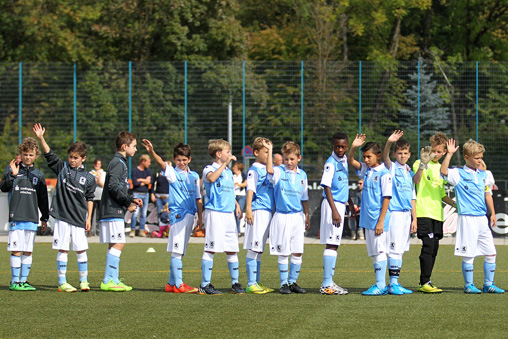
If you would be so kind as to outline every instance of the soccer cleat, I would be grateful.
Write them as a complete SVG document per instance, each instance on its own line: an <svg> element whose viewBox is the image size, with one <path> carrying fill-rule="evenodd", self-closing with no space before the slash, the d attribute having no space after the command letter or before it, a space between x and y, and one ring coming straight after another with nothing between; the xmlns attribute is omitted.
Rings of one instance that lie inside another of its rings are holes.
<svg viewBox="0 0 508 339"><path fill-rule="evenodd" d="M106 283L101 282L101 290L106 291L121 292L125 292L126 290L126 288L125 287L115 283L114 282L113 280L109 280L109 281L110 282Z"/></svg>
<svg viewBox="0 0 508 339"><path fill-rule="evenodd" d="M36 289L36 288L26 281L25 282L21 282L20 285L22 286L23 290L28 291L35 291Z"/></svg>
<svg viewBox="0 0 508 339"><path fill-rule="evenodd" d="M348 290L344 288L341 287L334 282L332 282L332 285L334 289L339 293L336 294L341 295L346 295L348 294Z"/></svg>
<svg viewBox="0 0 508 339"><path fill-rule="evenodd" d="M205 294L212 295L222 295L222 292L216 289L212 284L209 284L203 287L200 286L199 289L198 293L202 295L207 295Z"/></svg>
<svg viewBox="0 0 508 339"><path fill-rule="evenodd" d="M258 282L257 284L259 284L257 285L267 291L267 293L275 292L274 291L274 290L275 289L269 288Z"/></svg>
<svg viewBox="0 0 508 339"><path fill-rule="evenodd" d="M126 289L124 290L126 291L131 291L133 289L132 286L129 286L123 283L122 279L120 279L120 283L119 281L118 286L120 286Z"/></svg>
<svg viewBox="0 0 508 339"><path fill-rule="evenodd" d="M400 289L401 289L404 294L413 294L413 291L406 288L405 288L399 284Z"/></svg>
<svg viewBox="0 0 508 339"><path fill-rule="evenodd" d="M296 282L294 283L289 284L289 289L290 287L291 292L296 293L303 294L307 293L307 291L296 284Z"/></svg>
<svg viewBox="0 0 508 339"><path fill-rule="evenodd" d="M288 284L283 284L280 288L279 292L281 293L279 294L292 294L291 289L290 289Z"/></svg>
<svg viewBox="0 0 508 339"><path fill-rule="evenodd" d="M387 287L381 289L376 285L378 284L374 284L366 291L362 292L362 295L371 296L377 296L384 295L388 293L388 291Z"/></svg>
<svg viewBox="0 0 508 339"><path fill-rule="evenodd" d="M329 285L331 286L321 286L320 289L320 293L326 295L334 295L338 294L338 291L334 289L333 285Z"/></svg>
<svg viewBox="0 0 508 339"><path fill-rule="evenodd" d="M494 283L492 283L492 284L488 286L486 285L483 286L483 292L486 293L502 294L506 291L494 285Z"/></svg>
<svg viewBox="0 0 508 339"><path fill-rule="evenodd" d="M257 283L254 284L246 287L246 293L259 294L265 294L270 292L263 288Z"/></svg>
<svg viewBox="0 0 508 339"><path fill-rule="evenodd" d="M174 291L174 286L169 284L168 282L165 287L165 292L173 293Z"/></svg>
<svg viewBox="0 0 508 339"><path fill-rule="evenodd" d="M18 282L13 282L15 283L11 283L10 287L9 285L9 290L16 291L23 291L22 287L21 289L21 284Z"/></svg>
<svg viewBox="0 0 508 339"><path fill-rule="evenodd" d="M90 291L90 287L88 282L86 281L81 281L80 284L80 289L82 292L86 292Z"/></svg>
<svg viewBox="0 0 508 339"><path fill-rule="evenodd" d="M15 291L34 291L37 289L34 287L30 284L26 282L15 282L10 285L9 289Z"/></svg>
<svg viewBox="0 0 508 339"><path fill-rule="evenodd" d="M235 294L245 294L245 290L243 288L239 283L236 283L232 285L232 293Z"/></svg>
<svg viewBox="0 0 508 339"><path fill-rule="evenodd" d="M442 291L442 289L440 289L433 285L431 281L428 282L422 285L419 285L418 291L424 293L441 293Z"/></svg>
<svg viewBox="0 0 508 339"><path fill-rule="evenodd" d="M65 292L69 293L76 292L77 290L77 289L68 283L63 283L58 287L58 291L61 292Z"/></svg>
<svg viewBox="0 0 508 339"><path fill-rule="evenodd" d="M402 289L401 285L397 283L395 283L390 285L389 284L388 290L388 294L395 295L403 295L405 294L403 290Z"/></svg>
<svg viewBox="0 0 508 339"><path fill-rule="evenodd" d="M135 230L131 230L129 234L129 237L134 238L135 236Z"/></svg>
<svg viewBox="0 0 508 339"><path fill-rule="evenodd" d="M178 288L174 287L173 290L174 293L186 293L191 294L196 293L198 292L198 288L191 287L184 283L182 283Z"/></svg>
<svg viewBox="0 0 508 339"><path fill-rule="evenodd" d="M464 288L464 293L469 294L481 294L481 290L480 290L473 285L475 284L470 284Z"/></svg>

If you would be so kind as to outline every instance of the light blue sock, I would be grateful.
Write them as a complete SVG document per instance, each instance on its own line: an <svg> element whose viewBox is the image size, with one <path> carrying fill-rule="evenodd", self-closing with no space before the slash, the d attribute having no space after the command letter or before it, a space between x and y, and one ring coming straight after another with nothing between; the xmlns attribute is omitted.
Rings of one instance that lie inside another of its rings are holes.
<svg viewBox="0 0 508 339"><path fill-rule="evenodd" d="M235 262L228 262L228 266L230 273L231 279L231 283L232 285L239 282L239 262L237 261Z"/></svg>
<svg viewBox="0 0 508 339"><path fill-rule="evenodd" d="M256 273L256 282L259 283L260 281L260 275L261 269L260 271L261 265L261 259L258 258L258 260L256 260L256 264L257 268ZM259 258L261 254L258 254L258 256Z"/></svg>
<svg viewBox="0 0 508 339"><path fill-rule="evenodd" d="M106 263L106 267L103 282L108 284L109 280L113 280L114 283L118 284L119 282L119 267L120 257L114 255L110 253L107 254Z"/></svg>
<svg viewBox="0 0 508 339"><path fill-rule="evenodd" d="M291 261L290 266L289 278L288 280L289 284L295 283L297 281L301 268L302 265L300 264L295 264L292 262Z"/></svg>
<svg viewBox="0 0 508 339"><path fill-rule="evenodd" d="M78 270L80 274L80 282L87 281L88 269L88 262L86 261L82 262L78 262Z"/></svg>
<svg viewBox="0 0 508 339"><path fill-rule="evenodd" d="M32 256L30 255L22 255L21 260L21 269L20 282L26 282L28 278L28 274L29 275L32 263Z"/></svg>
<svg viewBox="0 0 508 339"><path fill-rule="evenodd" d="M389 280L390 285L397 284L398 284L398 280L400 273L401 268L402 260L396 259L389 257L388 258L388 264L389 276L390 282Z"/></svg>
<svg viewBox="0 0 508 339"><path fill-rule="evenodd" d="M323 255L323 279L322 286L327 287L333 284L333 277L335 269L336 260L337 256L333 256ZM292 268L291 271L293 270Z"/></svg>
<svg viewBox="0 0 508 339"><path fill-rule="evenodd" d="M465 286L468 286L472 284L473 282L473 276L474 272L473 271L474 267L473 264L469 264L464 262L462 262L462 271L464 279Z"/></svg>
<svg viewBox="0 0 508 339"><path fill-rule="evenodd" d="M59 286L67 282L66 280L67 262L59 261L57 261L58 277L58 284Z"/></svg>
<svg viewBox="0 0 508 339"><path fill-rule="evenodd" d="M493 284L496 267L496 263L495 262L493 263L484 262L484 284L485 286L489 286Z"/></svg>
<svg viewBox="0 0 508 339"><path fill-rule="evenodd" d="M202 278L201 287L205 287L206 285L210 284L211 280L213 265L213 261L210 260L206 260L202 259L201 264L202 274Z"/></svg>
<svg viewBox="0 0 508 339"><path fill-rule="evenodd" d="M256 273L257 265L257 261L254 259L246 257L246 270L248 283L246 284L249 286L254 285L257 281L256 277L257 277Z"/></svg>
<svg viewBox="0 0 508 339"><path fill-rule="evenodd" d="M169 275L168 282L169 285L174 286L175 286L175 274L174 272L175 268L173 262L173 256L171 259Z"/></svg>
<svg viewBox="0 0 508 339"><path fill-rule="evenodd" d="M289 265L287 264L280 264L280 263L278 264L279 270L279 274L281 285L288 284L288 280L289 272L288 273Z"/></svg>
<svg viewBox="0 0 508 339"><path fill-rule="evenodd" d="M21 257L12 255L10 256L11 276L11 284L20 281L21 265Z"/></svg>
<svg viewBox="0 0 508 339"><path fill-rule="evenodd" d="M177 289L183 283L183 279L182 268L183 264L181 259L173 257L171 259L171 267L173 271L174 283L174 285Z"/></svg>
<svg viewBox="0 0 508 339"><path fill-rule="evenodd" d="M375 277L378 288L383 289L386 287L386 282L385 275L386 277L387 260L383 260L378 262L374 264Z"/></svg>

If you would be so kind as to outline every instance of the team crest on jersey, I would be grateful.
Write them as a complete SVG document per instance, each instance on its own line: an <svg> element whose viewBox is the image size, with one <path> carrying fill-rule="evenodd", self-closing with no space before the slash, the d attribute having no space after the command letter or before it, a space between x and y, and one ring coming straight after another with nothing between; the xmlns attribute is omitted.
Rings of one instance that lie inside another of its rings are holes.
<svg viewBox="0 0 508 339"><path fill-rule="evenodd" d="M221 187L221 185L219 181L217 184L217 187Z"/></svg>
<svg viewBox="0 0 508 339"><path fill-rule="evenodd" d="M180 219L181 217L182 216L178 214L174 217L177 219Z"/></svg>
<svg viewBox="0 0 508 339"><path fill-rule="evenodd" d="M301 182L301 186L304 186L304 180L302 178Z"/></svg>
<svg viewBox="0 0 508 339"><path fill-rule="evenodd" d="M252 178L253 176L253 172L250 172L249 170L248 177L248 178Z"/></svg>
<svg viewBox="0 0 508 339"><path fill-rule="evenodd" d="M79 180L79 184L84 185L86 182L86 177L81 177Z"/></svg>
<svg viewBox="0 0 508 339"><path fill-rule="evenodd" d="M379 181L379 175L375 175L373 179L373 182L376 183Z"/></svg>
<svg viewBox="0 0 508 339"><path fill-rule="evenodd" d="M19 186L15 186L14 189L14 190L19 191Z"/></svg>
<svg viewBox="0 0 508 339"><path fill-rule="evenodd" d="M327 172L331 169L331 165L330 164L326 164L324 169L325 171L326 172Z"/></svg>
<svg viewBox="0 0 508 339"><path fill-rule="evenodd" d="M33 185L37 185L38 183L38 177L33 177L32 179L32 183Z"/></svg>
<svg viewBox="0 0 508 339"><path fill-rule="evenodd" d="M466 184L464 187L467 191L468 187Z"/></svg>

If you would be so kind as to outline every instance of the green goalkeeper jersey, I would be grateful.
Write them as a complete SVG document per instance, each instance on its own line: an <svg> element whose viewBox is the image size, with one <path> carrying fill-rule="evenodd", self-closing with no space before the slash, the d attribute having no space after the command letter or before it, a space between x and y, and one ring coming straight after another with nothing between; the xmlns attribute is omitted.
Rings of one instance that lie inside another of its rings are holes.
<svg viewBox="0 0 508 339"><path fill-rule="evenodd" d="M443 209L442 198L446 195L444 186L446 182L441 176L440 172L441 164L438 162L429 161L428 168L424 170L420 181L418 185L416 185L417 190L416 209L416 213L417 217L427 217L436 220L443 221ZM419 170L420 160L417 160L413 165L413 170L415 173Z"/></svg>

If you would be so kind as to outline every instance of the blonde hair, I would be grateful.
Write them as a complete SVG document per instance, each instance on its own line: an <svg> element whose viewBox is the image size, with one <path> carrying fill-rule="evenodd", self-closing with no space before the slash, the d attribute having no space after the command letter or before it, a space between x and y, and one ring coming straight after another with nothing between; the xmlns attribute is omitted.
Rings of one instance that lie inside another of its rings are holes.
<svg viewBox="0 0 508 339"><path fill-rule="evenodd" d="M149 161L150 159L150 157L146 154L144 154L139 157L139 162L140 164L145 161Z"/></svg>
<svg viewBox="0 0 508 339"><path fill-rule="evenodd" d="M432 136L430 137L430 141L432 146L438 145L442 145L446 147L448 140L448 139L445 133L441 132L437 132Z"/></svg>
<svg viewBox="0 0 508 339"><path fill-rule="evenodd" d="M231 145L228 141L221 139L211 139L213 140L209 140L208 151L209 155L213 158L215 158L217 152L222 151L227 148L231 149Z"/></svg>
<svg viewBox="0 0 508 339"><path fill-rule="evenodd" d="M471 139L470 139L464 144L463 148L463 152L465 156L473 156L480 153L484 153L485 149L483 145Z"/></svg>
<svg viewBox="0 0 508 339"><path fill-rule="evenodd" d="M264 149L263 142L270 143L270 140L266 138L262 137L257 137L254 141L252 147L253 151L260 151L263 147Z"/></svg>
<svg viewBox="0 0 508 339"><path fill-rule="evenodd" d="M282 153L286 155L287 154L295 154L296 156L300 156L300 146L294 142L290 141L284 144L281 150Z"/></svg>

